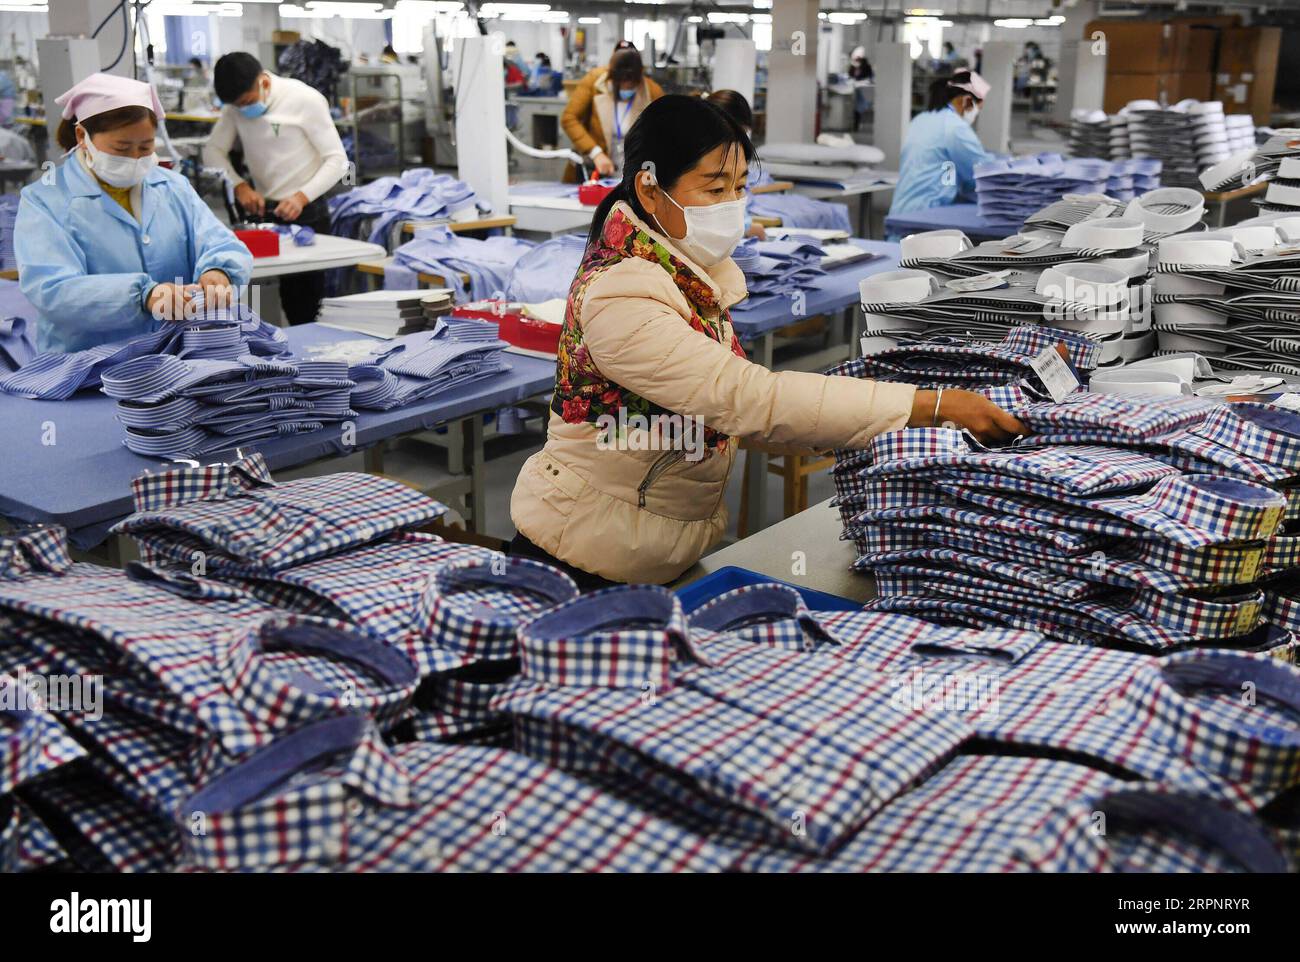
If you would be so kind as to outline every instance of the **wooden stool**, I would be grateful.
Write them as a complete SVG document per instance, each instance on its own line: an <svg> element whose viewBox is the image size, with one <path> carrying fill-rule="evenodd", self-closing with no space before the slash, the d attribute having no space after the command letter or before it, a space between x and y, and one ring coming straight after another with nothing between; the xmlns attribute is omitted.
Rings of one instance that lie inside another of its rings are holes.
<svg viewBox="0 0 1300 962"><path fill-rule="evenodd" d="M828 469L836 463L834 457L815 450L790 445L769 443L747 439L740 442L740 450L763 452L771 459L767 466L768 473L781 475L784 479L783 499L784 507L783 517L787 518L808 508L809 504L807 476ZM752 460L747 454L742 481L742 491L737 526L738 539L746 537L749 529L748 500L749 482L752 476ZM771 463L780 458L780 464Z"/></svg>

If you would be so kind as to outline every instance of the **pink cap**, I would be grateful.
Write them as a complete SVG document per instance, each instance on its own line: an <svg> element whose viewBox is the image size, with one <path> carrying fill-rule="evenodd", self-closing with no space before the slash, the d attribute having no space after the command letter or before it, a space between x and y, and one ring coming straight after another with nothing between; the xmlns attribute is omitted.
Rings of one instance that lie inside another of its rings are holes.
<svg viewBox="0 0 1300 962"><path fill-rule="evenodd" d="M82 121L101 113L128 106L141 106L151 110L159 122L163 120L164 113L158 94L150 84L125 77L95 72L55 99L55 103L63 107L62 118Z"/></svg>
<svg viewBox="0 0 1300 962"><path fill-rule="evenodd" d="M965 83L957 83L949 82L950 87L963 90L971 94L980 101L984 100L991 89L991 85L978 74L970 70L970 81Z"/></svg>

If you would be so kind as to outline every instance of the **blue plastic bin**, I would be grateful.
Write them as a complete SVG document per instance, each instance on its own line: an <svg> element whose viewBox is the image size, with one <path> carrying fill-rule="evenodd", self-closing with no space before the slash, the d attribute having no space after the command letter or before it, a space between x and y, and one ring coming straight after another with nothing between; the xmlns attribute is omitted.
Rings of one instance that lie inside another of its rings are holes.
<svg viewBox="0 0 1300 962"><path fill-rule="evenodd" d="M799 592L810 609L816 611L834 611L857 610L863 606L860 602L823 592L798 586L791 583L736 566L726 566L676 590L685 612L690 613L712 599L731 590L749 585L765 583L775 583L790 587Z"/></svg>

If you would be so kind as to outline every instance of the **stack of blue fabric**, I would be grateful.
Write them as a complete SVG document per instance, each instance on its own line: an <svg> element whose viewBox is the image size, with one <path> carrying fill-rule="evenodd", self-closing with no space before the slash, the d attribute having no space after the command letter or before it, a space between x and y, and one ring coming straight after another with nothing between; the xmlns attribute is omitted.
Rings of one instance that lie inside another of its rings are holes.
<svg viewBox="0 0 1300 962"><path fill-rule="evenodd" d="M851 232L848 210L844 204L828 202L790 193L751 194L748 198L748 211L753 216L779 218L784 227L835 229Z"/></svg>
<svg viewBox="0 0 1300 962"><path fill-rule="evenodd" d="M345 361L265 360L246 355L229 357L224 345L217 344L183 358L173 355L144 355L102 372L103 392L117 399L117 416L126 428L126 447L145 456L197 458L277 437L323 430L326 425L356 417L349 405L354 382L349 379Z"/></svg>
<svg viewBox="0 0 1300 962"><path fill-rule="evenodd" d="M474 191L463 182L446 174L436 174L428 168L415 168L404 172L400 177L384 177L329 199L331 231L335 235L359 238L365 233L369 242L387 245L390 228L400 229L400 225L407 220L450 217L453 213L477 206L479 210L490 210L489 206L479 202Z"/></svg>
<svg viewBox="0 0 1300 962"><path fill-rule="evenodd" d="M457 303L489 299L504 299L510 277L518 261L537 245L531 242L512 237L500 236L481 240L460 236L441 226L431 226L417 231L414 239L396 249L393 260L385 269L385 288L398 290L419 288L418 273L430 273L442 276L453 291ZM469 276L468 292L464 288L459 279L461 273Z"/></svg>
<svg viewBox="0 0 1300 962"><path fill-rule="evenodd" d="M14 253L14 225L17 214L19 199L16 195L7 195L0 195L0 270L17 270L17 264Z"/></svg>
<svg viewBox="0 0 1300 962"><path fill-rule="evenodd" d="M479 320L460 318L439 320L435 329L401 336L387 342L364 362L350 367L349 376L355 384L351 402L356 408L387 410L430 398L459 386L508 372L512 368L501 357L508 344L496 337L496 325Z"/></svg>
<svg viewBox="0 0 1300 962"><path fill-rule="evenodd" d="M749 296L745 306L750 306L768 297L789 295L809 286L812 281L825 273L820 266L825 253L816 244L796 238L764 241L748 238L733 251L732 258L745 274Z"/></svg>
<svg viewBox="0 0 1300 962"><path fill-rule="evenodd" d="M586 236L581 234L565 234L542 243L519 258L510 275L505 290L506 300L528 303L536 303L557 298L566 298L577 272L586 247Z"/></svg>

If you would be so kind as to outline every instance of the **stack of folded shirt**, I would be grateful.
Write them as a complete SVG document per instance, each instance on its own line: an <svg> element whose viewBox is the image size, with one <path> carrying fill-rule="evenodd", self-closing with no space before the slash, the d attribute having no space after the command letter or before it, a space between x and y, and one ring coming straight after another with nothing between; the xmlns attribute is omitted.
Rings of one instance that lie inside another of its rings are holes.
<svg viewBox="0 0 1300 962"><path fill-rule="evenodd" d="M477 319L449 316L439 320L436 330L400 336L386 342L364 361L350 366L348 376L356 383L350 400L355 408L387 410L430 398L459 386L507 373L512 368L501 356L509 345L497 337L496 326Z"/></svg>
<svg viewBox="0 0 1300 962"><path fill-rule="evenodd" d="M753 216L779 219L783 227L841 230L847 232L852 229L846 204L819 200L792 193L749 194L747 201L748 212Z"/></svg>
<svg viewBox="0 0 1300 962"><path fill-rule="evenodd" d="M1198 174L1202 167L1198 159L1198 116L1191 111L1198 105L1197 101L1187 100L1166 109L1151 102L1137 102L1126 107L1132 156L1139 158L1159 158L1162 163L1162 180L1165 185L1194 188L1199 186Z"/></svg>
<svg viewBox="0 0 1300 962"><path fill-rule="evenodd" d="M1193 118L1192 130L1195 144L1198 169L1203 170L1225 160L1232 152L1229 141L1225 116L1222 103L1218 101L1196 103L1190 106L1189 111Z"/></svg>
<svg viewBox="0 0 1300 962"><path fill-rule="evenodd" d="M323 298L317 322L323 326L342 330L355 331L381 337L389 337L425 329L431 320L435 322L438 314L429 312L449 313L451 306L450 291L426 294L422 291L380 290Z"/></svg>
<svg viewBox="0 0 1300 962"><path fill-rule="evenodd" d="M246 307L238 306L230 309L201 310L192 321L164 324L156 331L122 342L115 342L76 352L39 354L12 373L0 377L0 391L24 397L51 400L67 399L78 391L100 387L102 372L134 358L164 354L193 359L231 359L248 355L256 359L284 360L290 353L285 335L281 329L265 322Z"/></svg>
<svg viewBox="0 0 1300 962"><path fill-rule="evenodd" d="M1096 109L1091 111L1077 108L1071 111L1071 120L1068 140L1070 157L1095 157L1112 160L1109 117L1102 111Z"/></svg>
<svg viewBox="0 0 1300 962"><path fill-rule="evenodd" d="M0 270L12 271L17 269L17 264L14 252L14 225L17 214L19 198L15 195L0 195Z"/></svg>
<svg viewBox="0 0 1300 962"><path fill-rule="evenodd" d="M491 208L479 202L474 191L466 184L446 174L436 174L426 167L406 170L400 177L383 177L330 198L331 234L359 238L364 235L372 242L392 248L391 238L400 236L401 225L409 220L458 219L477 216L480 210L487 211Z"/></svg>
<svg viewBox="0 0 1300 962"><path fill-rule="evenodd" d="M826 254L821 247L795 235L785 239L761 241L748 237L733 251L732 258L745 274L749 295L745 305L750 306L772 297L791 294L809 286L812 281L825 273L821 265Z"/></svg>
<svg viewBox="0 0 1300 962"><path fill-rule="evenodd" d="M356 417L349 400L354 386L346 363L338 361L272 360L257 359L246 355L222 358L211 355L204 357L146 355L106 369L101 376L103 392L117 400L117 418L126 428L125 446L135 453L151 457L200 458L275 438L324 430L326 426Z"/></svg>
<svg viewBox="0 0 1300 962"><path fill-rule="evenodd" d="M385 268L385 289L414 289L419 287L418 274L428 273L440 276L454 293L456 303L503 298L516 264L537 245L532 242L505 236L478 239L461 236L442 226L418 228L414 239L397 248L392 259ZM468 276L468 284L462 283L462 274Z"/></svg>
<svg viewBox="0 0 1300 962"><path fill-rule="evenodd" d="M1283 526L1300 505L1300 416L1260 404L1227 405L1191 397L1118 397L1077 392L1061 401L1027 405L1016 412L1034 434L1007 449L987 450L952 428L913 429L881 436L864 452L842 454L843 488L854 500L841 499L847 534L859 543L858 569L874 571L882 600L877 607L955 623L1032 628L1062 641L1161 653L1193 647L1221 646L1294 655L1293 622L1269 623L1275 581L1297 573L1293 538Z"/></svg>
<svg viewBox="0 0 1300 962"><path fill-rule="evenodd" d="M1225 131L1227 139L1228 154L1234 154L1244 150L1253 149L1256 145L1256 131L1252 114L1227 114L1224 119Z"/></svg>
<svg viewBox="0 0 1300 962"><path fill-rule="evenodd" d="M1252 148L1246 148L1202 172L1199 178L1201 188L1208 191L1223 191L1249 186L1254 182L1270 180L1279 173L1282 163L1288 158L1300 157L1300 147L1295 146L1300 130L1288 128L1274 130L1264 143Z"/></svg>
<svg viewBox="0 0 1300 962"><path fill-rule="evenodd" d="M1067 194L1086 193L1105 193L1113 174L1113 166L1109 161L1086 158L1063 159L1059 154L1044 153L1035 156L997 159L977 164L974 170L978 211L983 219L1010 226L1008 233L1014 232L1031 214Z"/></svg>
<svg viewBox="0 0 1300 962"><path fill-rule="evenodd" d="M1300 296L1294 277L1296 247L1283 239L1300 234L1300 218L1284 217L1245 224L1223 231L1176 235L1160 240L1153 312L1160 353L1195 352L1204 355L1218 372L1263 371L1300 377L1296 324L1300 317Z"/></svg>

